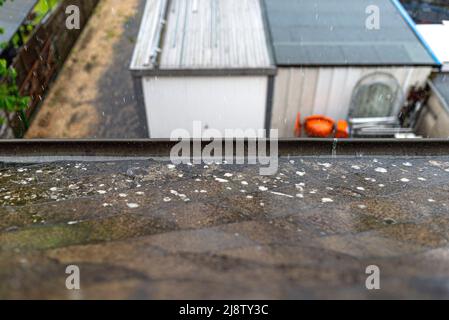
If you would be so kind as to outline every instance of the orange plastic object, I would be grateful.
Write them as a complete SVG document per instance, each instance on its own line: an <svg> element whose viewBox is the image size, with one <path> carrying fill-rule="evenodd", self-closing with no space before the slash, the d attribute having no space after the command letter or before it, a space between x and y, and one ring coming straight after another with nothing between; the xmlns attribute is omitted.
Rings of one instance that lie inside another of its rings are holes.
<svg viewBox="0 0 449 320"><path fill-rule="evenodd" d="M334 130L335 123L333 119L326 117L322 115L316 115L306 118L305 125L305 130L308 136L311 137L322 138L326 138L331 136Z"/></svg>
<svg viewBox="0 0 449 320"><path fill-rule="evenodd" d="M295 137L301 137L302 133L301 117L299 112L297 115L297 117L295 123Z"/></svg>
<svg viewBox="0 0 449 320"><path fill-rule="evenodd" d="M347 121L343 120L339 120L337 124L336 135L335 133L335 138L349 138L349 126Z"/></svg>

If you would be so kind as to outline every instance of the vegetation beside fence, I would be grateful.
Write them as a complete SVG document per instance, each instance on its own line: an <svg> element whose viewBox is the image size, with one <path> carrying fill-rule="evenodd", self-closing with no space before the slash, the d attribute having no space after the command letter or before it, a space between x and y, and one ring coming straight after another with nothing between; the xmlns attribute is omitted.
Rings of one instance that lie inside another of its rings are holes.
<svg viewBox="0 0 449 320"><path fill-rule="evenodd" d="M42 19L26 43L20 50L14 60L12 66L16 71L16 82L18 94L21 96L29 97L28 106L23 114L18 113L12 114L10 120L12 129L15 137L23 137L27 129L27 124L43 100L49 88L52 81L61 69L70 52L80 35L84 27L94 10L100 0L62 0L46 17ZM70 5L75 5L79 7L81 17L80 30L70 30L66 28L66 7Z"/></svg>

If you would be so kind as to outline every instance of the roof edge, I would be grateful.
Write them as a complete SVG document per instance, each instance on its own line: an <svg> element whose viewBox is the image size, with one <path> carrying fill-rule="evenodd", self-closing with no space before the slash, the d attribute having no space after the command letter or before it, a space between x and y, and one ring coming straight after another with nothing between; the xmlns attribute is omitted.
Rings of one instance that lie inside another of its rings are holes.
<svg viewBox="0 0 449 320"><path fill-rule="evenodd" d="M154 68L144 69L131 69L131 72L134 77L167 77L176 76L180 77L201 76L247 76L272 76L277 75L277 68L274 66L266 68L213 68L191 69L158 69Z"/></svg>

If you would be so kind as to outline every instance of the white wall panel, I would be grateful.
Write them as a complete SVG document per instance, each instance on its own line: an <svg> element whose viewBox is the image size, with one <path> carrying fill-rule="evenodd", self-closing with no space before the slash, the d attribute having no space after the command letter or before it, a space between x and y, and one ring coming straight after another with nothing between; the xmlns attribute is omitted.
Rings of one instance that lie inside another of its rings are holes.
<svg viewBox="0 0 449 320"><path fill-rule="evenodd" d="M265 124L268 77L241 77L152 77L143 79L143 88L149 129L151 138L169 138L174 129L185 129L193 135L193 121L201 121L203 126L219 130L224 134L225 129L264 129Z"/></svg>

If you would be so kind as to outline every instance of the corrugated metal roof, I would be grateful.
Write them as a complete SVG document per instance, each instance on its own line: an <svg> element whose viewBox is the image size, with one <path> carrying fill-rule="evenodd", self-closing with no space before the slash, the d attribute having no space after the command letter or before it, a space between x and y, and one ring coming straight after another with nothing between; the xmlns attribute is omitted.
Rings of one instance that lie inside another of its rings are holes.
<svg viewBox="0 0 449 320"><path fill-rule="evenodd" d="M168 2L166 14L164 10L167 2L163 0L148 0L131 67L132 70L153 71L160 73L164 71L188 71L192 73L208 71L212 73L221 70L227 73L233 70L240 73L267 72L273 72L274 67L270 58L269 48L267 42L261 8L259 0L172 0ZM159 21L163 16L168 20L162 29ZM162 47L158 53L157 47ZM155 53L159 54L156 60Z"/></svg>
<svg viewBox="0 0 449 320"><path fill-rule="evenodd" d="M324 1L310 0L261 0L265 3L268 22L274 47L276 61L278 65L435 65L436 63L394 4L389 0L328 0ZM367 6L375 5L379 7L380 17L380 30L370 30L366 28L366 21L369 16L366 12Z"/></svg>
<svg viewBox="0 0 449 320"><path fill-rule="evenodd" d="M37 0L7 0L0 8L0 27L4 29L4 33L0 35L0 43L9 42L12 37L17 31L29 13L33 8L37 2Z"/></svg>

